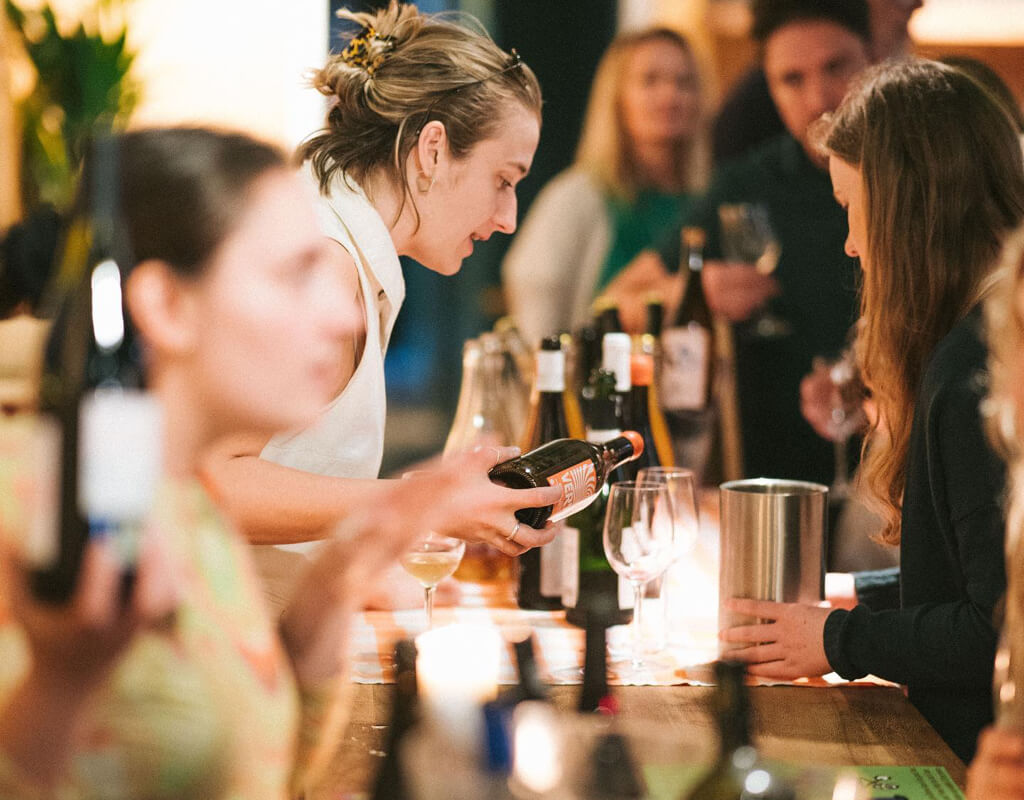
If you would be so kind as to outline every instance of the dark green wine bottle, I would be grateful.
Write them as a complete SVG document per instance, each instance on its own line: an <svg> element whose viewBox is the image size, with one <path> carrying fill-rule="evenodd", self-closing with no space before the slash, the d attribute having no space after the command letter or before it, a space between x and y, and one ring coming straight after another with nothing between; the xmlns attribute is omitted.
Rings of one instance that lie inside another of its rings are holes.
<svg viewBox="0 0 1024 800"><path fill-rule="evenodd" d="M740 662L719 661L715 665L716 686L712 695L711 705L719 735L719 753L716 762L692 790L683 796L687 800L795 800L795 793L787 783L779 779L759 757L751 739L749 693L745 683L745 665Z"/></svg>

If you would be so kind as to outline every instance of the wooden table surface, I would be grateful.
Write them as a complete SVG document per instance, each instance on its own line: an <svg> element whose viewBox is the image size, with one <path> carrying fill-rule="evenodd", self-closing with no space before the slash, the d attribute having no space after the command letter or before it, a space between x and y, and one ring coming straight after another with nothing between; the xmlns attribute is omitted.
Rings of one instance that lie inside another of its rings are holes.
<svg viewBox="0 0 1024 800"><path fill-rule="evenodd" d="M754 735L760 751L769 758L800 764L837 765L931 765L944 767L961 788L965 783L965 767L896 687L837 686L828 688L788 687L757 687L750 689L754 710ZM310 796L310 800L331 800L365 791L381 763L393 685L355 685L351 724L321 784ZM706 706L711 688L686 686L668 687L613 687L624 719L641 719L685 727L691 735L695 728L713 741L715 734ZM551 688L554 700L561 708L572 709L580 687L560 686Z"/></svg>

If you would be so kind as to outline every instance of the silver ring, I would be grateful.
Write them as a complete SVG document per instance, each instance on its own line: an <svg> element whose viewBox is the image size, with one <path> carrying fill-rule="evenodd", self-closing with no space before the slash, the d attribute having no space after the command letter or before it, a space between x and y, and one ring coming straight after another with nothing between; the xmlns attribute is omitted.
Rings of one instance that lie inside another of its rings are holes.
<svg viewBox="0 0 1024 800"><path fill-rule="evenodd" d="M515 538L519 531L521 526L521 522L517 520L510 534L506 537L507 541L515 542Z"/></svg>

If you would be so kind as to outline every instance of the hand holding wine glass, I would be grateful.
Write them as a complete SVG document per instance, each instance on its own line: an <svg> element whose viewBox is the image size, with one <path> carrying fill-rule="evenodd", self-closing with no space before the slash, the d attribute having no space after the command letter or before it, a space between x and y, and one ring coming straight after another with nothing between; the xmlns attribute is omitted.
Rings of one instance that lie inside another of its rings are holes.
<svg viewBox="0 0 1024 800"><path fill-rule="evenodd" d="M729 203L718 206L721 235L721 243L723 254L727 260L751 264L759 275L771 275L776 269L781 253L781 246L770 220L767 209L759 203ZM764 338L776 338L788 335L793 331L788 322L770 311L764 310L752 319L757 336Z"/></svg>
<svg viewBox="0 0 1024 800"><path fill-rule="evenodd" d="M837 358L829 359L818 357L814 359L812 377L817 374L823 401L827 392L827 400L817 414L819 420L816 429L835 444L835 472L830 494L835 499L847 499L851 490L848 473L847 448L848 439L865 427L866 417L863 406L864 390L852 348L847 348Z"/></svg>
<svg viewBox="0 0 1024 800"><path fill-rule="evenodd" d="M672 505L665 484L625 481L611 485L603 535L603 544L606 557L615 572L629 581L634 591L633 640L632 658L625 664L615 666L623 668L627 676L636 674L644 669L641 644L643 588L646 583L662 575L671 563L673 556L673 527Z"/></svg>

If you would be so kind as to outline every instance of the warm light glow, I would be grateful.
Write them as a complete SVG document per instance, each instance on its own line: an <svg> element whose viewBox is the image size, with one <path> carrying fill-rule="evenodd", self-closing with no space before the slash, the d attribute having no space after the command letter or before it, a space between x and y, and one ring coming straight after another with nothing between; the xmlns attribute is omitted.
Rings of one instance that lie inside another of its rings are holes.
<svg viewBox="0 0 1024 800"><path fill-rule="evenodd" d="M515 780L528 790L542 796L553 790L560 782L562 775L561 763L562 759L561 745L557 730L557 719L554 709L550 704L539 702L523 702L518 705L514 713L514 761L513 772Z"/></svg>
<svg viewBox="0 0 1024 800"><path fill-rule="evenodd" d="M1017 45L1024 44L1024 16L1020 12L1019 0L930 0L912 16L909 28L913 41L921 44L940 43Z"/></svg>

